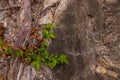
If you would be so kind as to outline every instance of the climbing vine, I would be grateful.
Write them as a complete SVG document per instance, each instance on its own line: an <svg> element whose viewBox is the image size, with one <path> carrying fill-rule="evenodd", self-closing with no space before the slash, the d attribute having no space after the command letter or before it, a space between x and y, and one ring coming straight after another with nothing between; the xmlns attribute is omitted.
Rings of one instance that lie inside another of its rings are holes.
<svg viewBox="0 0 120 80"><path fill-rule="evenodd" d="M0 52L1 52L3 56L8 57L9 55L9 58L17 58L21 60L19 61L25 62L27 64L33 65L32 66L36 69L34 70L39 71L42 64L43 65L48 66L53 69L56 65L61 64L68 64L69 62L67 56L68 55L63 54L59 55L55 54L49 54L48 48L49 46L49 42L51 39L55 39L56 37L54 33L53 32L54 27L55 29L55 24L51 23L48 24L47 23L44 27L44 30L42 32L43 39L40 45L36 50L32 49L29 49L25 51L21 49L14 50L12 46L6 46L5 48L4 42L3 42L1 38L0 40Z"/></svg>

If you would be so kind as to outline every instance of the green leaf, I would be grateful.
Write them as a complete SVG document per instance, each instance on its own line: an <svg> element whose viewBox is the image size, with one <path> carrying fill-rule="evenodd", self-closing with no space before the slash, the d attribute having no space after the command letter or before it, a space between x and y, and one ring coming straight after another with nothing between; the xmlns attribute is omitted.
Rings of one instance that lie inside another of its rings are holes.
<svg viewBox="0 0 120 80"><path fill-rule="evenodd" d="M48 30L44 29L42 33L42 34L44 38L48 38L49 37L49 33Z"/></svg>
<svg viewBox="0 0 120 80"><path fill-rule="evenodd" d="M53 69L58 63L59 65L59 60L58 55L52 54L48 59L49 63L48 64L49 67Z"/></svg>
<svg viewBox="0 0 120 80"><path fill-rule="evenodd" d="M3 42L1 38L0 41L0 45L3 45Z"/></svg>
<svg viewBox="0 0 120 80"><path fill-rule="evenodd" d="M51 35L50 33L50 38L55 39L56 37L54 33L52 33Z"/></svg>
<svg viewBox="0 0 120 80"><path fill-rule="evenodd" d="M38 55L36 59L36 61L40 62L41 60L41 56Z"/></svg>
<svg viewBox="0 0 120 80"><path fill-rule="evenodd" d="M40 47L39 49L38 47L38 52L40 52L40 53L45 51L47 49L44 47Z"/></svg>
<svg viewBox="0 0 120 80"><path fill-rule="evenodd" d="M17 50L16 53L17 56L23 56L23 54L24 54L22 50Z"/></svg>
<svg viewBox="0 0 120 80"><path fill-rule="evenodd" d="M36 54L35 53L33 49L31 49L27 52L29 53L32 54Z"/></svg>
<svg viewBox="0 0 120 80"><path fill-rule="evenodd" d="M3 42L0 38L0 49L1 49L3 45Z"/></svg>
<svg viewBox="0 0 120 80"><path fill-rule="evenodd" d="M57 64L57 61L55 60L53 60L49 65L49 66L52 70Z"/></svg>
<svg viewBox="0 0 120 80"><path fill-rule="evenodd" d="M58 59L58 55L53 54L49 57L52 59Z"/></svg>
<svg viewBox="0 0 120 80"><path fill-rule="evenodd" d="M66 58L65 60L64 58L64 63L67 64L69 64L69 60Z"/></svg>
<svg viewBox="0 0 120 80"><path fill-rule="evenodd" d="M32 56L34 57L33 62L32 60L31 65L36 69L34 70L39 71L41 64L40 65L41 61L41 56L37 55Z"/></svg>
<svg viewBox="0 0 120 80"><path fill-rule="evenodd" d="M67 55L62 54L61 56L60 54L59 60L62 64L65 63L65 64L69 64L69 62L67 56Z"/></svg>
<svg viewBox="0 0 120 80"><path fill-rule="evenodd" d="M37 56L39 55L35 54L32 56L31 57L33 61L36 60L37 60Z"/></svg>
<svg viewBox="0 0 120 80"><path fill-rule="evenodd" d="M42 47L48 47L49 45L47 41L43 41L41 44Z"/></svg>
<svg viewBox="0 0 120 80"><path fill-rule="evenodd" d="M48 51L44 51L45 57L47 60L49 57Z"/></svg>
<svg viewBox="0 0 120 80"><path fill-rule="evenodd" d="M36 61L34 61L30 64L36 69L34 70L39 71L41 66L40 62Z"/></svg>
<svg viewBox="0 0 120 80"><path fill-rule="evenodd" d="M49 23L45 25L45 29L54 29L56 27L54 23Z"/></svg>
<svg viewBox="0 0 120 80"><path fill-rule="evenodd" d="M32 60L35 61L39 61L40 63L41 57L41 56L37 54L33 54L35 55L31 56Z"/></svg>
<svg viewBox="0 0 120 80"><path fill-rule="evenodd" d="M30 58L32 57L26 57L25 60L26 63L30 63L32 59Z"/></svg>
<svg viewBox="0 0 120 80"><path fill-rule="evenodd" d="M10 54L14 53L13 52L13 50L11 46L8 46L7 48L7 52Z"/></svg>

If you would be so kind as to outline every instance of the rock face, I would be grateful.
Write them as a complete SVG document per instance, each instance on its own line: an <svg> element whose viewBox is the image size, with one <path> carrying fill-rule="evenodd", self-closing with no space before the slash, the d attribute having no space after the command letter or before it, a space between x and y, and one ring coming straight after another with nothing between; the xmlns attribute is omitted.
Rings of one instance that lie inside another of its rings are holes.
<svg viewBox="0 0 120 80"><path fill-rule="evenodd" d="M55 80L104 80L119 80L120 78L120 59L119 44L120 46L119 37L120 33L119 32L120 28L119 21L120 20L119 15L120 11L119 13L120 5L119 7L120 2L116 0L103 0L105 1L99 0L76 0L68 1L67 8L62 12L61 16L57 15L55 16L59 16L56 18L57 28L54 32L56 33L57 37L57 39L52 41L50 48L51 53L64 53L68 54L70 62L70 64L69 65L59 66L54 70L54 75L56 78Z"/></svg>
<svg viewBox="0 0 120 80"><path fill-rule="evenodd" d="M70 65L58 65L55 69L51 70L47 67L42 67L40 72L35 72L33 68L29 66L24 65L26 64L18 63L17 59L8 61L5 61L6 63L0 65L0 79L4 80L120 80L120 21L119 23L120 17L120 1L118 0L38 0L31 0L31 2L33 1L31 8L32 8L31 12L32 16L38 24L45 24L51 22L52 22L56 23L57 27L54 31L57 37L55 40L52 40L49 49L50 53L54 53L59 54L63 53L67 54L70 61ZM4 14L0 13L0 16ZM24 16L21 16L21 18L24 18ZM3 75L6 77L3 79ZM6 0L6 4L8 4L7 2ZM1 21L2 17L0 17ZM19 27L22 25L18 25ZM5 18L4 23L6 20ZM22 11L21 14L22 15Z"/></svg>

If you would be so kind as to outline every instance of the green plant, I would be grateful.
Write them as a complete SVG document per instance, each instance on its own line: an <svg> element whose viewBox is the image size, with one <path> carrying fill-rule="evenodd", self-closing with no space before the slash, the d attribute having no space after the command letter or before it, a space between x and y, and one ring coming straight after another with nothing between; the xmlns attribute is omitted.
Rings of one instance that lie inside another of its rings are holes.
<svg viewBox="0 0 120 80"><path fill-rule="evenodd" d="M39 71L42 64L43 65L48 66L53 69L56 65L61 64L68 64L69 62L67 56L68 55L63 54L59 55L55 54L51 54L50 56L48 49L49 45L49 40L54 39L55 39L56 36L55 35L53 32L53 30L55 27L56 26L52 23L48 23L50 24L46 24L42 33L43 37L43 39L42 43L41 43L39 48L36 50L30 49L26 51L20 50L22 49L16 50L14 50L11 46L7 46L7 49L5 53L10 56L12 57L16 57L20 59L25 62L25 63L30 64L34 67L36 71ZM3 42L0 38L0 50L2 50Z"/></svg>
<svg viewBox="0 0 120 80"><path fill-rule="evenodd" d="M2 48L3 44L3 42L0 38L0 48Z"/></svg>
<svg viewBox="0 0 120 80"><path fill-rule="evenodd" d="M43 35L43 42L42 42L40 47L39 47L37 52L39 53L39 56L35 56L37 57L35 61L35 58L33 61L34 61L32 64L34 66L36 70L40 70L39 69L38 67L40 67L40 65L44 65L48 66L53 69L57 64L65 64L63 63L68 64L69 62L67 58L67 55L63 54L62 55L52 54L50 55L48 51L49 43L48 44L49 41L47 40L54 39L55 39L56 36L55 35L53 32L53 30L55 27L55 25L50 23L48 24L46 24L44 29L42 33Z"/></svg>

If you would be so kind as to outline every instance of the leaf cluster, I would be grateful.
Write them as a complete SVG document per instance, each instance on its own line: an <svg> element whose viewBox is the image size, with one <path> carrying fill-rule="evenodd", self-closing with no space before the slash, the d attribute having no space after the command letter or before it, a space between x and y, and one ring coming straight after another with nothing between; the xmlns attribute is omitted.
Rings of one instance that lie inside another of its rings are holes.
<svg viewBox="0 0 120 80"><path fill-rule="evenodd" d="M68 55L63 54L59 55L55 54L51 54L50 56L48 49L49 45L49 40L57 38L56 37L54 33L53 32L54 27L55 29L55 24L51 23L47 24L46 24L42 33L43 37L43 40L38 49L36 50L31 49L26 51L20 50L22 49L14 50L11 46L7 46L7 47L4 51L5 55L9 55L12 59L12 57L16 57L20 59L20 60L26 62L24 63L30 64L34 67L36 71L39 71L42 64L43 65L48 66L53 69L56 65L61 64L68 64L69 62L67 56ZM3 48L3 42L0 38L0 50L4 49Z"/></svg>

